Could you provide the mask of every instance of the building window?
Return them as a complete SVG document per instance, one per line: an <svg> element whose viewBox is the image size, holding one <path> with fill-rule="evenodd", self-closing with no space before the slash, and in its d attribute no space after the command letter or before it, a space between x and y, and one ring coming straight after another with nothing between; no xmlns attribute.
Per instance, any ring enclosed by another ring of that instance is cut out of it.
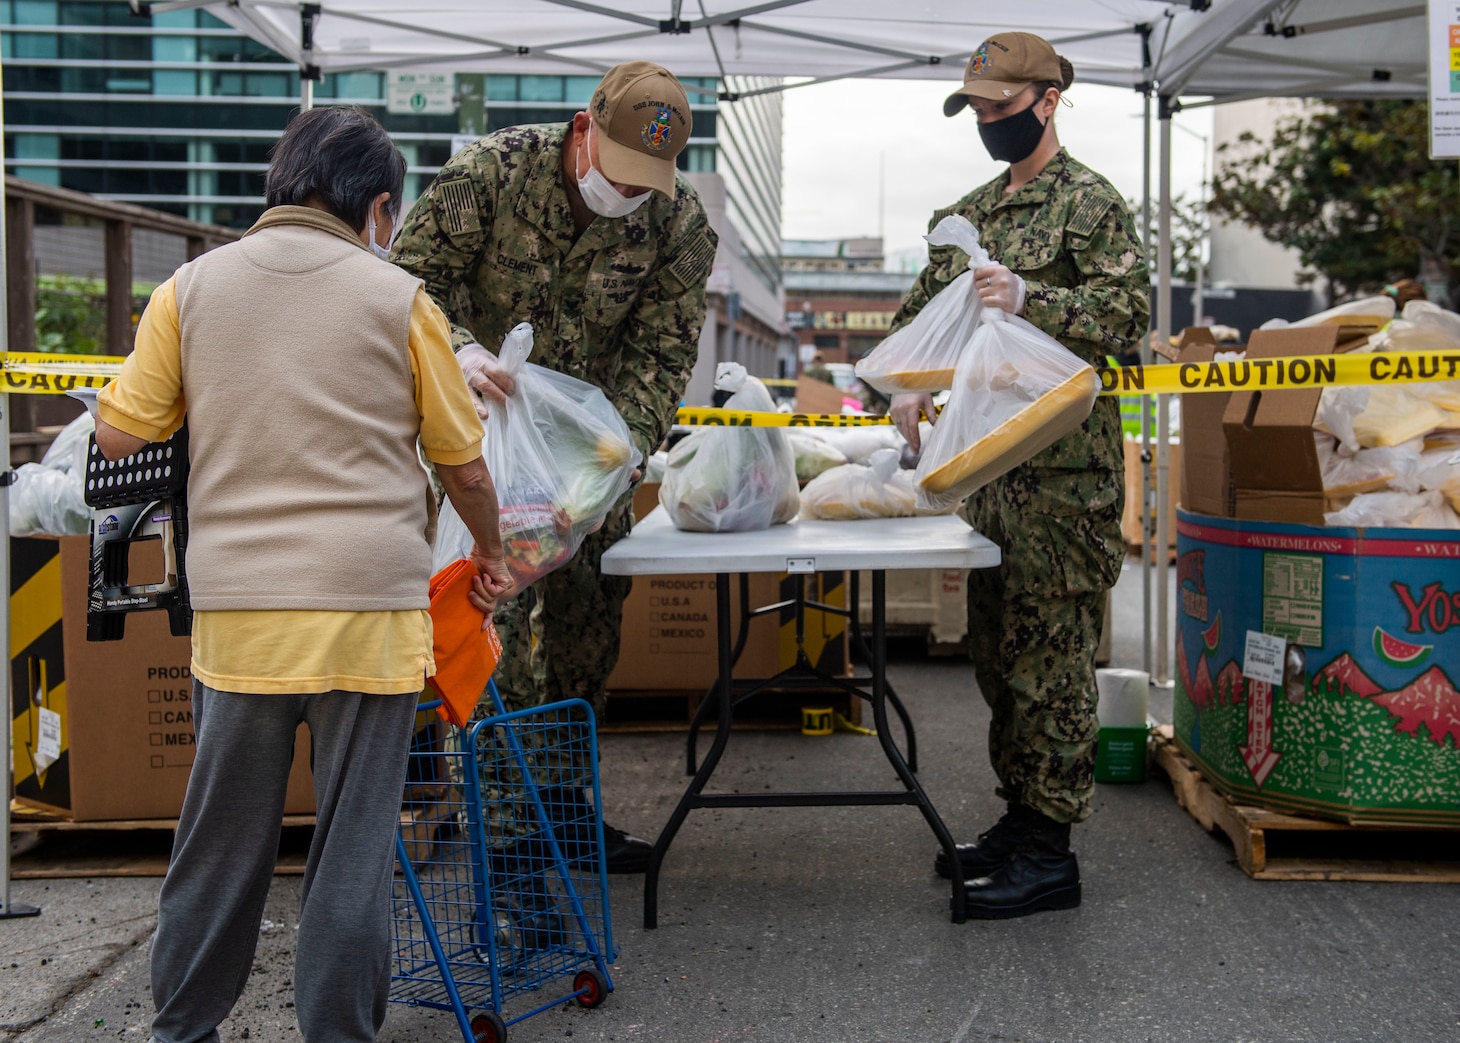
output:
<svg viewBox="0 0 1460 1043"><path fill-rule="evenodd" d="M822 333L813 335L813 343L816 348L821 349L840 349L841 345L841 339L839 334L831 333Z"/></svg>
<svg viewBox="0 0 1460 1043"><path fill-rule="evenodd" d="M716 168L716 145L690 145L680 153L678 164L679 169L689 172L714 172Z"/></svg>

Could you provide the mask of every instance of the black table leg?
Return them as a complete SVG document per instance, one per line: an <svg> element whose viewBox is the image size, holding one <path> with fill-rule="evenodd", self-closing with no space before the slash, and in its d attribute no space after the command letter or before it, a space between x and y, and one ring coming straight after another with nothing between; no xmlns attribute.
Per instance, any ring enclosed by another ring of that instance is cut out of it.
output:
<svg viewBox="0 0 1460 1043"><path fill-rule="evenodd" d="M958 863L955 842L892 738L887 708L892 692L886 680L885 571L874 571L871 655L871 701L877 737L887 759L905 787L901 790L858 792L763 793L749 794L706 794L702 792L724 752L732 729L735 699L732 677L734 658L731 637L731 609L728 574L718 574L716 584L718 661L718 724L712 745L655 843L645 875L644 928L650 930L657 928L657 885L663 859L690 810L707 807L830 806L916 803L953 865ZM961 879L952 880L952 920L960 923L966 921L966 897ZM899 715L906 717L898 703Z"/></svg>
<svg viewBox="0 0 1460 1043"><path fill-rule="evenodd" d="M872 573L873 592L872 601L872 706L876 731L885 754L906 787L915 797L916 803L950 860L949 865L959 865L956 845L951 834L936 812L917 779L891 739L886 705L885 588L885 571L878 570ZM952 883L952 921L960 924L966 920L966 896L960 874L954 872Z"/></svg>
<svg viewBox="0 0 1460 1043"><path fill-rule="evenodd" d="M907 748L906 761L910 770L916 774L918 770L918 759L916 733L910 716L894 688L890 684L886 686L886 697L903 726ZM872 656L861 630L860 619L860 571L850 570L850 600L853 610L849 616L849 625L852 639L859 654L870 663Z"/></svg>

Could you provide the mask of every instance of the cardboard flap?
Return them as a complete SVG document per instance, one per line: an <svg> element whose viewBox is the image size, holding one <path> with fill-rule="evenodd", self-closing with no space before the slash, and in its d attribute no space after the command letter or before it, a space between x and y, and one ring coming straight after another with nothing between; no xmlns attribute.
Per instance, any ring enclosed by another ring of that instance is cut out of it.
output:
<svg viewBox="0 0 1460 1043"><path fill-rule="evenodd" d="M800 374L797 379L795 400L796 410L801 413L818 414L840 414L844 395L835 385Z"/></svg>
<svg viewBox="0 0 1460 1043"><path fill-rule="evenodd" d="M1163 349L1162 345L1156 344L1154 348L1156 352L1171 361L1188 361L1207 362L1212 360L1212 354L1218 345L1209 326L1193 326L1183 329L1176 349ZM1187 353L1194 350L1197 352L1188 357Z"/></svg>
<svg viewBox="0 0 1460 1043"><path fill-rule="evenodd" d="M1223 413L1223 427L1231 459L1232 478L1238 489L1317 493L1321 500L1322 478L1313 438L1312 423L1322 395L1322 388L1233 390ZM1342 337L1343 327L1332 325L1255 331L1247 347L1248 362L1299 356L1329 354L1353 342Z"/></svg>

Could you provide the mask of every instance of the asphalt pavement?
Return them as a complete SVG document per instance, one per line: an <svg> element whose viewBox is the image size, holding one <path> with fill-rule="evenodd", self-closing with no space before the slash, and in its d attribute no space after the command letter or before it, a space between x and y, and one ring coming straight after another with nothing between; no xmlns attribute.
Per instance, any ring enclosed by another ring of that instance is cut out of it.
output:
<svg viewBox="0 0 1460 1043"><path fill-rule="evenodd" d="M1140 784L1098 786L1094 817L1073 832L1085 890L1080 909L1000 922L950 923L947 884L930 872L935 843L923 818L910 806L693 811L664 862L658 930L642 929L642 877L612 877L610 896L619 954L612 968L615 991L595 1010L560 1005L509 1027L512 1043L626 1041L684 1043L809 1043L821 1041L1087 1043L1327 1043L1456 1041L1460 1033L1460 889L1454 885L1252 881L1236 866L1229 842L1205 832L1178 805L1158 772ZM40 918L0 922L0 1040L47 1043L146 1038L151 1009L146 957L155 921L157 878L14 881L11 899L42 906ZM970 839L999 814L983 740L988 718L965 661L928 658L902 649L889 670L918 727L922 783L957 839ZM874 739L843 733L815 739L794 731L735 733L712 789L881 788L895 783ZM681 734L604 735L601 771L607 819L622 828L653 837L685 786ZM268 900L253 976L220 1038L256 1041L299 1039L292 1008L292 956L300 880L278 876ZM1132 558L1116 592L1112 665L1142 667L1141 565ZM392 1006L381 1043L448 1043L462 1039L453 1020L435 1011ZM1153 694L1152 716L1169 721L1170 693Z"/></svg>

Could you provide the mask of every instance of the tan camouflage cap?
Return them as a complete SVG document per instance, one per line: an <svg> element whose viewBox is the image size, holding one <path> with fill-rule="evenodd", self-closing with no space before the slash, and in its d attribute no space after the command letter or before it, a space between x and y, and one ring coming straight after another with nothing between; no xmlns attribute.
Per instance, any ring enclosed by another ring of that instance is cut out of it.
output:
<svg viewBox="0 0 1460 1043"><path fill-rule="evenodd" d="M685 91L676 78L664 68L648 61L634 61L611 68L595 90L588 110L598 129L596 136L602 173L617 184L650 187L672 198L675 191L675 159L688 142L693 122Z"/></svg>
<svg viewBox="0 0 1460 1043"><path fill-rule="evenodd" d="M1033 34L1021 32L998 33L986 40L974 51L965 68L963 86L944 101L945 116L954 116L967 105L969 97L1000 101L1016 96L1032 84L1042 82L1064 83L1060 58L1048 42Z"/></svg>

